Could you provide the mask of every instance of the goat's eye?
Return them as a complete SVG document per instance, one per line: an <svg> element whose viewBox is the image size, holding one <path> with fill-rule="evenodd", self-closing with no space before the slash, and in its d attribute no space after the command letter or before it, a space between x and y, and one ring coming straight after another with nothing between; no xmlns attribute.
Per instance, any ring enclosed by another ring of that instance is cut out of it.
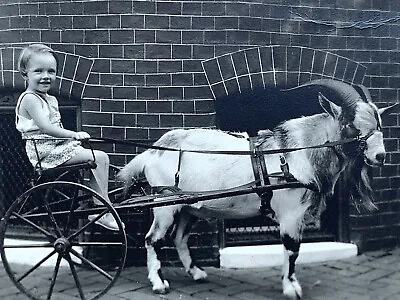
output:
<svg viewBox="0 0 400 300"><path fill-rule="evenodd" d="M344 129L345 131L345 135L348 137L357 137L359 135L360 131L360 130L355 127L354 125L350 124L346 124Z"/></svg>

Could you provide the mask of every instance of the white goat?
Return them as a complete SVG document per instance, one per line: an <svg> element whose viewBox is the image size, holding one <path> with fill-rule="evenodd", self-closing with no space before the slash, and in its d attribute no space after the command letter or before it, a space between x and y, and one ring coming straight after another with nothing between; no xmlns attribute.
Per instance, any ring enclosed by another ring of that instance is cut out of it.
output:
<svg viewBox="0 0 400 300"><path fill-rule="evenodd" d="M284 247L285 257L282 272L283 294L293 299L302 297L302 289L295 275L295 262L299 252L303 225L306 213L312 211L320 212L324 208L325 198L331 196L340 174L347 169L353 174L355 192L362 197L361 204L369 208L373 207L371 190L366 173L369 166L380 166L384 163L385 151L381 129L381 114L387 109L378 109L370 101L370 96L366 88L355 88L342 82L330 80L317 80L298 88L319 88L321 92L329 90L337 93L342 102L338 106L319 93L319 101L325 113L289 120L276 127L272 132L260 131L257 140L260 150L307 147L357 136L364 137L363 146L358 149L359 142L328 147L300 150L284 154L292 175L300 182L313 188L282 189L274 191L270 205L280 226L280 233ZM154 145L183 150L180 160L180 173L179 188L184 191L203 191L227 189L243 185L255 180L250 155L230 155L195 153L186 150L227 150L244 151L249 150L249 143L247 139L236 137L218 130L202 129L177 129L164 134ZM156 293L166 293L169 289L169 282L161 277L161 265L154 247L155 243L161 240L172 225L176 225L174 240L180 258L184 267L194 280L206 279L207 273L193 263L187 243L190 229L196 218L245 218L260 215L260 198L256 193L232 197L210 200L190 205L181 204L154 208L154 220L146 238L148 276ZM174 175L178 168L179 152L150 149L137 156L123 168L119 175L128 186L143 173L152 187L167 186L174 186ZM266 165L269 173L280 172L280 154L265 155ZM271 178L271 184L277 183L277 179Z"/></svg>

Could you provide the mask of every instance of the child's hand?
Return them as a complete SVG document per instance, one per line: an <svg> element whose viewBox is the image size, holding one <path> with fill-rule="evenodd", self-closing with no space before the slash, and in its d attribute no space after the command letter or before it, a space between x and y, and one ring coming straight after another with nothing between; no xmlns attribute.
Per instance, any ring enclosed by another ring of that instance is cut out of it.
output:
<svg viewBox="0 0 400 300"><path fill-rule="evenodd" d="M90 135L88 133L84 132L75 132L75 135L74 133L73 139L79 140L83 140L91 138L90 137Z"/></svg>

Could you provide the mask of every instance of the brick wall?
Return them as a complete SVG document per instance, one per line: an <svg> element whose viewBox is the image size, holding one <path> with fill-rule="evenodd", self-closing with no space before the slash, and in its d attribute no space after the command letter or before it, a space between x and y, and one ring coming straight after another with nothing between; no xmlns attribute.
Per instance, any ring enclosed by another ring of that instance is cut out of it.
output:
<svg viewBox="0 0 400 300"><path fill-rule="evenodd" d="M364 81L378 106L399 101L400 29L400 2L396 0L325 0L194 1L39 1L0 0L0 47L17 46L39 41L48 44L62 53L67 53L93 60L93 65L84 87L82 101L82 120L84 129L96 136L124 139L153 140L174 127L207 127L215 125L214 100L202 67L202 61L221 55L248 48L270 45L300 46L328 51L367 66ZM367 214L352 212L350 220L350 239L365 249L369 249L397 244L400 227L399 152L399 114L386 118L384 125L389 165L374 171L379 211ZM123 166L137 150L121 145L107 146L97 145L111 153L112 162Z"/></svg>

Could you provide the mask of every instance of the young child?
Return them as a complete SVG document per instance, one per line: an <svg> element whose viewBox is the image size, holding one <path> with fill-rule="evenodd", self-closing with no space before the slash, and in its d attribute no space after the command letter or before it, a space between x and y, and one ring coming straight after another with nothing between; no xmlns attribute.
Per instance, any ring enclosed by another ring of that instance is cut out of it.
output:
<svg viewBox="0 0 400 300"><path fill-rule="evenodd" d="M31 139L35 139L41 167L45 169L52 168L61 165L66 165L86 162L93 159L92 150L83 148L80 141L91 137L87 132L75 132L63 128L56 98L47 93L56 79L57 65L56 58L51 48L42 44L33 44L22 50L18 63L19 71L27 83L27 88L19 97L16 108L16 128L22 133L22 138L26 139L26 152L30 161L35 168L39 164L34 143ZM91 171L90 186L106 199L110 201L108 197L108 184L109 158L107 154L98 150L94 150L97 167ZM117 223L111 214L107 213L95 223L111 230L119 230ZM90 215L88 220L92 220L98 215ZM59 140L54 138L64 138Z"/></svg>

